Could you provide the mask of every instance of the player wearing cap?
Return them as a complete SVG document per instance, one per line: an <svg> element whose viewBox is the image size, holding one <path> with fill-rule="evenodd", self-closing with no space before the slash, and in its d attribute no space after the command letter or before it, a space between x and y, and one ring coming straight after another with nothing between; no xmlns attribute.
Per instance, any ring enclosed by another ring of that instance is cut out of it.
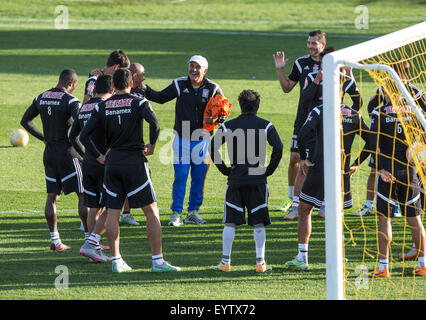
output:
<svg viewBox="0 0 426 320"><path fill-rule="evenodd" d="M107 237L111 248L113 272L125 272L131 269L122 258L119 250L120 240L119 216L126 197L131 208L141 208L146 216L147 234L151 244L152 260L152 272L161 272L179 271L180 268L172 266L163 260L162 247L162 232L156 198L146 157L153 154L159 133L159 126L157 118L148 101L131 94L132 78L130 71L122 67L114 72L113 81L116 92L112 97L98 104L93 111L91 116L81 132L80 137L81 141L94 158L101 162L103 157L105 161L105 170L103 184L103 188L107 210L106 225ZM99 151L91 138L92 134L100 126L104 128L107 148L106 156ZM149 123L149 144L145 144L143 138L143 119Z"/></svg>
<svg viewBox="0 0 426 320"><path fill-rule="evenodd" d="M188 62L188 76L181 77L174 80L165 88L158 92L147 86L145 92L147 99L160 104L176 99L175 110L175 121L174 125L175 137L173 142L174 168L174 179L172 193L172 213L169 224L171 226L178 226L183 224L182 214L188 176L191 171L191 185L189 197L188 212L184 223L201 224L207 222L197 213L203 201L203 190L208 167L208 148L211 132L203 131L203 121L204 111L210 98L222 93L221 89L218 84L210 80L206 76L208 65L207 59L199 55L193 55ZM208 119L213 123L216 119Z"/></svg>

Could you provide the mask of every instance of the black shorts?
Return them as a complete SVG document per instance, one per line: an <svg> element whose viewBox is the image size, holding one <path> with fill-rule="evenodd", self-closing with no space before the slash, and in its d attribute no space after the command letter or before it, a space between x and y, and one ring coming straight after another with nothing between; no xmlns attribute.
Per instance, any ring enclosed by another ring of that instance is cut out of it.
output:
<svg viewBox="0 0 426 320"><path fill-rule="evenodd" d="M297 140L297 135L293 134L291 141L290 151L292 152L299 153L298 141Z"/></svg>
<svg viewBox="0 0 426 320"><path fill-rule="evenodd" d="M422 210L420 191L417 176L411 169L409 174L405 171L398 171L394 173L396 180L394 183L387 183L382 180L379 174L377 176L376 201L377 213L383 216L390 218L394 218L394 207L399 204L401 210L401 214L407 217L414 217L421 214Z"/></svg>
<svg viewBox="0 0 426 320"><path fill-rule="evenodd" d="M267 225L271 224L268 207L268 199L269 193L267 184L258 184L254 185L244 185L238 186L232 185L228 185L226 191L225 198L223 223L232 223L236 225L246 224L245 214L246 208L248 215L248 225L253 226L257 224L262 224Z"/></svg>
<svg viewBox="0 0 426 320"><path fill-rule="evenodd" d="M306 176L299 198L302 201L318 208L321 206L324 199L324 174L322 169L314 166L315 167L310 168Z"/></svg>
<svg viewBox="0 0 426 320"><path fill-rule="evenodd" d="M423 187L423 183L420 176L417 176L418 180L418 182L420 194L422 209L424 211L426 211L425 194L424 188Z"/></svg>
<svg viewBox="0 0 426 320"><path fill-rule="evenodd" d="M344 174L343 177L344 192L343 197L343 208L346 209L352 208L353 204L352 194L351 190L350 179L350 175L348 174Z"/></svg>
<svg viewBox="0 0 426 320"><path fill-rule="evenodd" d="M101 203L103 187L104 170L105 166L97 162L84 160L82 166L83 177L84 195L84 206L91 208L100 208L104 206L104 203Z"/></svg>
<svg viewBox="0 0 426 320"><path fill-rule="evenodd" d="M73 192L80 193L84 191L82 179L82 175L81 166L79 160L67 152L50 152L45 149L43 156L43 161L45 170L46 188L48 193L60 194L64 193L65 195Z"/></svg>
<svg viewBox="0 0 426 320"><path fill-rule="evenodd" d="M371 155L369 158L368 166L371 168L376 169L375 159L375 155Z"/></svg>
<svg viewBox="0 0 426 320"><path fill-rule="evenodd" d="M140 161L139 163L134 163L130 165L125 163L118 165L106 165L105 170L103 188L103 195L105 206L111 209L121 210L123 206L125 199L128 198L130 208L141 208L157 201L150 175L148 164L149 163Z"/></svg>

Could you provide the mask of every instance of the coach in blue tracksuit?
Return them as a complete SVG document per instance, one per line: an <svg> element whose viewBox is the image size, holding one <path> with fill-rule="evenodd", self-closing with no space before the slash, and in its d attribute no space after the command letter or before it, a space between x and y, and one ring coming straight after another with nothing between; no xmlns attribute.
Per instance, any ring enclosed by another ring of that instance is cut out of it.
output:
<svg viewBox="0 0 426 320"><path fill-rule="evenodd" d="M146 99L162 104L172 100L176 98L174 127L175 137L173 142L174 168L174 177L171 208L173 212L170 218L169 226L178 226L183 224L182 214L188 176L191 170L191 184L188 208L188 214L184 223L201 224L207 222L197 213L203 201L203 189L209 163L208 154L208 148L211 133L202 132L204 111L210 98L218 94L222 94L221 88L215 83L205 77L208 69L207 59L199 55L193 55L188 62L188 76L178 78L172 81L167 87L160 91L156 91L146 85Z"/></svg>

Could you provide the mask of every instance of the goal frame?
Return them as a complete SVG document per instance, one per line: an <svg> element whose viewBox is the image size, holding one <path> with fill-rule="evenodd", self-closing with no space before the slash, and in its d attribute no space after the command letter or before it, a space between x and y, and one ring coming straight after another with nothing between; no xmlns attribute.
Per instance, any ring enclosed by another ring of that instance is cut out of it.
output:
<svg viewBox="0 0 426 320"><path fill-rule="evenodd" d="M416 41L426 38L426 21L383 36L354 45L325 55L323 61L323 94L324 102L323 133L324 141L328 141L324 145L324 195L326 210L325 226L326 240L326 291L328 300L344 300L343 242L342 199L341 195L342 191L341 165L340 108L341 103L340 92L340 83L339 68L345 65L360 68L359 61L390 51ZM398 80L399 78L392 68L382 65L375 65L374 69L378 66L383 70L388 71L394 79ZM401 86L400 91L404 94L405 87ZM408 101L410 105L415 105L413 101Z"/></svg>

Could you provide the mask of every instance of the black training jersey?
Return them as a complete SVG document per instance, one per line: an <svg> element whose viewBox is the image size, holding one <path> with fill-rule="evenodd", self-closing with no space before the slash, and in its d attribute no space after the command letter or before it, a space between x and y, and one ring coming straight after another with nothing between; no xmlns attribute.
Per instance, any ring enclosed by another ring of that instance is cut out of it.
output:
<svg viewBox="0 0 426 320"><path fill-rule="evenodd" d="M92 161L97 161L90 152L84 153L80 146L77 142L77 137L80 133L91 116L92 112L99 103L105 101L99 97L94 97L80 107L75 117L70 134L69 138L73 146L76 150L85 160ZM93 141L100 153L105 154L107 150L106 145L105 138L105 134L104 127L98 126L94 131L91 136L92 141Z"/></svg>
<svg viewBox="0 0 426 320"><path fill-rule="evenodd" d="M295 123L295 132L298 132L305 121L310 111L315 107L323 103L323 84L321 80L318 85L314 81L319 71L315 71L308 74L305 80L300 99L300 102ZM355 80L343 73L340 73L340 85L341 89L342 103L345 95L349 95L353 103L352 107L356 112L360 109L362 102L361 96Z"/></svg>
<svg viewBox="0 0 426 320"><path fill-rule="evenodd" d="M88 96L92 97L96 94L95 93L94 91L97 78L97 76L89 76L88 80L86 81L85 86L84 95L88 95Z"/></svg>
<svg viewBox="0 0 426 320"><path fill-rule="evenodd" d="M417 104L426 112L426 96L422 90L409 82L404 82L405 87L413 98L416 104ZM384 90L382 86L380 86L370 100L367 109L368 113L371 114L373 110L382 104L386 104L385 98L385 94Z"/></svg>
<svg viewBox="0 0 426 320"><path fill-rule="evenodd" d="M89 152L96 158L100 156L100 152L92 141L91 136L98 126L102 126L105 130L106 142L106 148L110 148L105 164L116 164L122 162L146 160L142 153L145 146L143 138L143 122L144 118L150 125L150 131L149 136L150 140L150 144L155 144L159 134L159 126L157 118L148 100L139 98L131 94L117 94L100 103L95 107L89 120L84 127L80 135L80 140Z"/></svg>
<svg viewBox="0 0 426 320"><path fill-rule="evenodd" d="M406 156L407 144L403 128L397 116L395 108L390 102L373 110L370 120L371 126L371 140L370 144L374 150L377 150L377 170L384 169L391 173L400 170L406 170L408 164ZM415 114L411 115L409 107L398 107L403 108L408 121L415 117Z"/></svg>
<svg viewBox="0 0 426 320"><path fill-rule="evenodd" d="M145 92L147 100L162 104L172 100L176 98L175 111L175 120L174 129L178 135L189 139L192 138L185 135L191 135L195 130L203 128L203 124L204 112L209 99L217 94L222 94L222 91L218 84L206 78L202 81L201 85L198 89L194 89L188 76L187 76L174 79L167 87L160 91L156 91L148 86ZM193 140L201 139L203 137L197 137Z"/></svg>
<svg viewBox="0 0 426 320"><path fill-rule="evenodd" d="M307 55L297 58L293 65L291 72L288 77L291 80L299 83L300 87L300 93L304 86L305 80L309 73L315 72L315 73L319 71L321 66L321 62L313 60L310 55Z"/></svg>
<svg viewBox="0 0 426 320"><path fill-rule="evenodd" d="M355 136L359 135L366 143L369 142L369 127L365 123L361 115L357 111L346 105L342 103L341 108L341 128L343 139L344 172L346 173L349 172L352 147Z"/></svg>
<svg viewBox="0 0 426 320"><path fill-rule="evenodd" d="M132 88L131 90L131 94L138 96L140 98L146 98L145 90L139 87L135 87L137 88Z"/></svg>
<svg viewBox="0 0 426 320"><path fill-rule="evenodd" d="M71 146L68 137L68 130L72 122L72 115L76 113L80 106L79 100L64 90L59 88L53 88L38 95L33 101L22 117L21 124L24 128L34 136L39 139L46 142L46 145L63 145L67 147ZM32 120L40 114L43 128L43 134L33 125Z"/></svg>
<svg viewBox="0 0 426 320"><path fill-rule="evenodd" d="M253 114L242 114L236 118L222 124L215 134L211 142L210 148L210 152L212 160L221 172L228 176L228 185L244 185L266 183L267 176L272 175L281 160L283 145L277 131L272 123ZM218 150L226 141L231 167L227 167L223 161ZM273 147L269 165L265 168L266 148L266 142Z"/></svg>
<svg viewBox="0 0 426 320"><path fill-rule="evenodd" d="M313 108L311 112L308 115L305 122L301 128L298 137L300 157L301 161L306 159L313 163L315 167L322 169L323 167L323 106L322 104Z"/></svg>

